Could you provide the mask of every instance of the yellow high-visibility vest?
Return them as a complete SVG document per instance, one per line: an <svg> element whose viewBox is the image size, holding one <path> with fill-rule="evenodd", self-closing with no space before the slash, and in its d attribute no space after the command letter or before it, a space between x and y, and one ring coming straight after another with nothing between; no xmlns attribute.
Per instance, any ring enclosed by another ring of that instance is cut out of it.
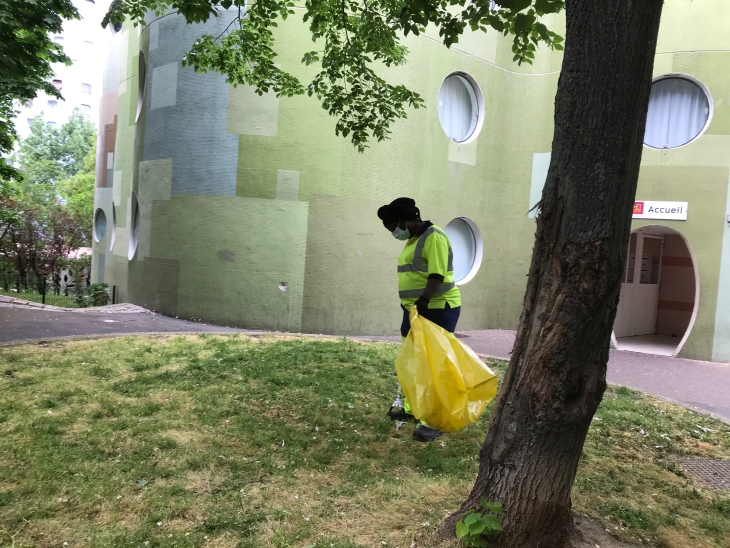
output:
<svg viewBox="0 0 730 548"><path fill-rule="evenodd" d="M454 281L453 274L453 251L448 237L443 230L433 224L420 235L409 239L399 257L398 264L398 284L399 294L402 303L408 310L422 294L426 287L429 275L434 274L442 275L444 279L438 291L430 301L429 308L445 308L447 302L452 309L461 305L460 292Z"/></svg>

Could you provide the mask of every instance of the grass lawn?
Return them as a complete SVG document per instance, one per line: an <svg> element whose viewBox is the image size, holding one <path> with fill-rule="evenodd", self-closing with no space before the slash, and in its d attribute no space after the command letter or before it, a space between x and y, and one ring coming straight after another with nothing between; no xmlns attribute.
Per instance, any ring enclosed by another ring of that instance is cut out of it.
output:
<svg viewBox="0 0 730 548"><path fill-rule="evenodd" d="M213 548L429 546L437 524L465 498L475 478L487 415L472 427L428 445L412 442L410 424L398 430L384 415L393 399L396 380L393 364L398 347L387 343L210 336L150 339L141 337L0 348L0 546L207 547ZM646 546L681 548L730 547L730 496L699 488L683 475L674 460L685 455L730 457L730 426L623 388L609 388L588 436L573 494L575 510L598 519L619 538ZM501 374L506 363L494 361L491 365Z"/></svg>
<svg viewBox="0 0 730 548"><path fill-rule="evenodd" d="M46 295L45 304L70 308L78 308L73 294L67 296L63 294L55 295L51 289ZM0 295L4 295L15 298L38 303L43 303L43 297L39 292L31 290L10 291L5 291L4 288L0 288Z"/></svg>

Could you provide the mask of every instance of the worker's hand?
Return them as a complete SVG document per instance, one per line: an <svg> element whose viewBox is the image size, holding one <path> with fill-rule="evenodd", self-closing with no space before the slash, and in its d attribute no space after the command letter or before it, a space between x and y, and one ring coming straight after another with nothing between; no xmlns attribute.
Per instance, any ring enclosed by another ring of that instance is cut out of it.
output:
<svg viewBox="0 0 730 548"><path fill-rule="evenodd" d="M415 305L420 316L425 316L428 312L429 300L422 296L416 301Z"/></svg>

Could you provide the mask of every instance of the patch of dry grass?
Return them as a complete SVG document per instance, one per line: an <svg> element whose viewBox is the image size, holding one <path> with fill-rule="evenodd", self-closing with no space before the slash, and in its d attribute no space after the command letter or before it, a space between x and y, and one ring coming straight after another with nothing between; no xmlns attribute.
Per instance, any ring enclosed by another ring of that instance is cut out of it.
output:
<svg viewBox="0 0 730 548"><path fill-rule="evenodd" d="M393 365L397 346L330 339L305 340L291 337L185 336L154 339L139 337L0 348L0 546L135 546L275 548L315 546L319 548L386 547L432 547L434 529L466 496L477 472L479 451L489 413L474 426L425 446L410 440L412 425L397 430L385 416L397 386ZM730 456L730 443L721 423L622 388L609 390L589 434L574 491L575 509L595 518L622 539L663 548L728 547L728 496L703 490L682 473L675 460L685 455Z"/></svg>

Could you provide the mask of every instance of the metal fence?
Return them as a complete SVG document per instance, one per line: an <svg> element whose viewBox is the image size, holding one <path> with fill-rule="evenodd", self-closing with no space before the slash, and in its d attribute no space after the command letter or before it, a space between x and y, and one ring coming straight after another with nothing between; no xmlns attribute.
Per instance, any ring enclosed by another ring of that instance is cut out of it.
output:
<svg viewBox="0 0 730 548"><path fill-rule="evenodd" d="M46 278L10 278L2 277L0 281L0 294L32 302L70 308L82 308L104 304L116 304L116 286L104 287L93 284L89 286L84 284L64 283L54 284ZM101 295L102 291L106 293L106 299Z"/></svg>

